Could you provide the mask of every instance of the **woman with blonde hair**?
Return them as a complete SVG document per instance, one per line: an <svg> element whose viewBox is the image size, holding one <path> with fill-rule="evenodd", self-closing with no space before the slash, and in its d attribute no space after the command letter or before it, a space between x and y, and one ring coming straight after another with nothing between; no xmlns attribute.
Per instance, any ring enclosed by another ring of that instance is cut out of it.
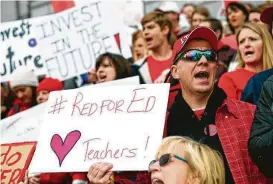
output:
<svg viewBox="0 0 273 184"><path fill-rule="evenodd" d="M158 150L156 155L156 159L151 162L149 166L149 170L151 173L151 179L153 184L161 183L168 184L225 184L225 177L224 164L220 154L207 146L192 140L193 139L177 136L172 136L164 139Z"/></svg>
<svg viewBox="0 0 273 184"><path fill-rule="evenodd" d="M156 156L156 160L151 161L148 168L151 174L151 178L152 184L225 184L225 169L223 160L219 153L206 145L197 142L189 138L178 136L169 136L171 137L164 138L160 146L157 151ZM113 169L113 164L104 162L100 162L92 165L89 170L88 174L89 182L96 184L105 184L114 183L110 176L113 174L112 167ZM144 179L141 175L138 175L136 179L136 183L147 183L142 180L146 180L147 174ZM135 183L123 178L116 183L120 182L125 184L130 183Z"/></svg>
<svg viewBox="0 0 273 184"><path fill-rule="evenodd" d="M241 30L237 33L236 37L238 45L238 66L236 70L232 72L230 72L223 74L219 81L219 87L223 89L226 93L229 98L240 100L242 92L246 85L249 79L255 74L273 67L273 43L272 38L270 34L264 25L260 25L256 23L247 23L243 25Z"/></svg>
<svg viewBox="0 0 273 184"><path fill-rule="evenodd" d="M132 36L132 48L133 62L135 62L143 58L148 55L148 51L147 47L146 42L142 34L142 31L138 30L139 31L134 32Z"/></svg>

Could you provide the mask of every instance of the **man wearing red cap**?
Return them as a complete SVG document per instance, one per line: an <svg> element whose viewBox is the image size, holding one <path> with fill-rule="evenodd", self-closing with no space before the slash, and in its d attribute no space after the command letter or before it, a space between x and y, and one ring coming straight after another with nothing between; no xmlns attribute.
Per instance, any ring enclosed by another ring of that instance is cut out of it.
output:
<svg viewBox="0 0 273 184"><path fill-rule="evenodd" d="M254 114L255 106L235 100L228 99L224 91L214 84L215 77L218 64L218 60L216 52L218 43L216 35L210 28L200 27L193 30L191 33L176 41L173 50L174 59L171 68L172 81L180 84L181 88L174 93L171 89L169 101L173 104L168 109L164 133L164 136L186 136L207 145L221 153L225 163L226 179L226 184L252 183L259 184L266 183L266 178L261 174L256 166L249 156L247 148L247 142ZM99 181L102 177L106 183L109 177L104 177L110 172L106 172L113 166L105 163L96 167L92 166L89 171L88 176L90 181ZM147 183L148 179L143 178L143 183ZM104 175L95 175L98 173L107 173ZM174 100L170 97L175 96Z"/></svg>
<svg viewBox="0 0 273 184"><path fill-rule="evenodd" d="M220 152L224 160L226 175L226 183L265 183L265 177L257 171L258 169L249 157L247 149L247 141L254 114L255 107L249 104L243 103L239 101L227 99L227 96L223 90L214 84L218 62L217 54L216 54L218 43L216 35L210 28L200 27L194 30L189 34L179 40L175 43L173 51L175 56L171 70L171 75L175 82L180 84L181 90L178 91L170 108L165 128L165 136L188 136L195 140L207 145Z"/></svg>

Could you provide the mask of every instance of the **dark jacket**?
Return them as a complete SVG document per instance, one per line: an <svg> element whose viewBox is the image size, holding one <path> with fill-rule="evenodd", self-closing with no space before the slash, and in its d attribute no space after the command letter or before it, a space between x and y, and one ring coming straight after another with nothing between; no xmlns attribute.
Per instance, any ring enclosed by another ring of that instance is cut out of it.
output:
<svg viewBox="0 0 273 184"><path fill-rule="evenodd" d="M246 86L243 91L241 98L241 100L246 102L251 103L256 105L260 96L262 88L263 83L272 75L273 75L273 67L272 69L266 70L257 74L254 75L248 82Z"/></svg>
<svg viewBox="0 0 273 184"><path fill-rule="evenodd" d="M248 143L249 149L250 154L252 158L257 164L262 172L268 177L273 177L273 76L271 76L264 84L257 106L252 127L251 132L250 138Z"/></svg>

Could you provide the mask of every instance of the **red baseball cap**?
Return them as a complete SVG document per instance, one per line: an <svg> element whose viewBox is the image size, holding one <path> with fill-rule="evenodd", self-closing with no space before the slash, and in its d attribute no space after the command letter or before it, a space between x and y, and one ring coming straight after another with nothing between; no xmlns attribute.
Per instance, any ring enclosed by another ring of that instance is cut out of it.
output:
<svg viewBox="0 0 273 184"><path fill-rule="evenodd" d="M218 40L216 35L214 31L209 28L205 27L198 27L193 30L193 31L177 40L176 41L173 48L173 55L172 53L173 60L177 54L178 53L180 52L188 41L195 39L203 39L209 42L211 46L214 51L217 51L218 44Z"/></svg>
<svg viewBox="0 0 273 184"><path fill-rule="evenodd" d="M262 13L260 17L260 20L265 23L268 24L272 24L273 18L273 6L266 8Z"/></svg>

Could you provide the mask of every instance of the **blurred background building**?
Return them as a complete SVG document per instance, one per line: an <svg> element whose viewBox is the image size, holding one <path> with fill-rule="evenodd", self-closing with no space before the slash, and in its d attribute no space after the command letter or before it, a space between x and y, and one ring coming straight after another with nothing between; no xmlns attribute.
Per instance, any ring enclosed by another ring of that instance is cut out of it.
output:
<svg viewBox="0 0 273 184"><path fill-rule="evenodd" d="M53 10L51 5L51 1L6 1L1 0L1 22L5 22L22 19L27 18L35 17L39 16L46 15L53 13ZM185 1L176 1L176 2L181 9L185 3L191 3L200 5L209 9L212 16L216 17L221 7L222 3L222 1L191 1L187 0ZM146 13L150 12L159 7L159 6L162 1L143 1L144 13ZM255 5L263 4L266 1L242 1L248 4ZM118 1L122 1L120 0L115 0Z"/></svg>

